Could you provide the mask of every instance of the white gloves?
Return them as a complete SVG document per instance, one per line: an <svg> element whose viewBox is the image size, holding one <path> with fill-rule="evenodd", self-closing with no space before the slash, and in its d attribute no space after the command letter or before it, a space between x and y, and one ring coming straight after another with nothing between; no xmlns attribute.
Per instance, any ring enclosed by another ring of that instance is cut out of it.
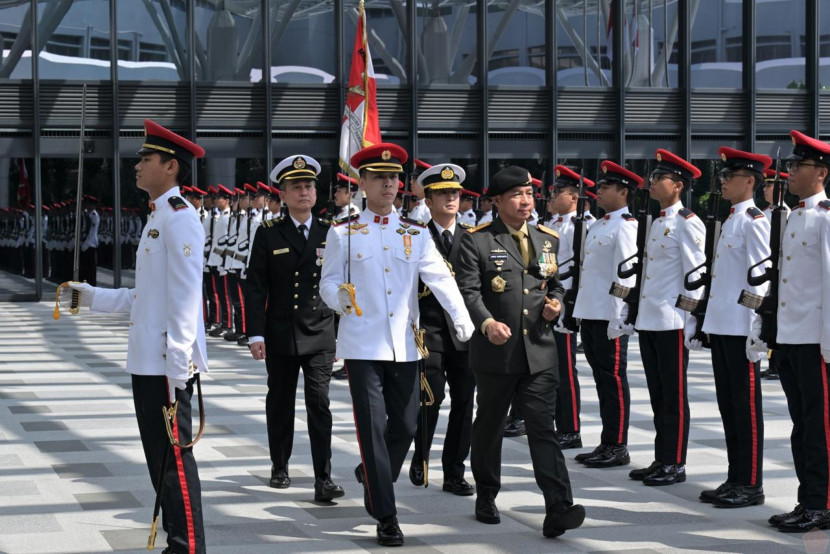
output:
<svg viewBox="0 0 830 554"><path fill-rule="evenodd" d="M338 310L343 314L348 314L352 313L353 308L349 292L346 288L339 288L337 292L337 296L339 304L340 309Z"/></svg>
<svg viewBox="0 0 830 554"><path fill-rule="evenodd" d="M747 337L745 352L747 359L751 362L756 363L760 361L764 356L765 352L757 351L752 349L750 345L751 338Z"/></svg>
<svg viewBox="0 0 830 554"><path fill-rule="evenodd" d="M72 291L78 291L79 295L79 307L90 307L94 296L95 288L87 283L75 282L73 281L68 283L69 287L62 287L60 295L60 304L67 307L71 305L72 295Z"/></svg>
<svg viewBox="0 0 830 554"><path fill-rule="evenodd" d="M755 352L766 353L769 349L768 345L760 339L761 327L761 317L754 317L752 323L750 334L747 340L746 346L747 350L751 350Z"/></svg>
<svg viewBox="0 0 830 554"><path fill-rule="evenodd" d="M620 337L624 334L622 329L623 325L621 321L609 321L607 328L607 336L608 340L613 341Z"/></svg>
<svg viewBox="0 0 830 554"><path fill-rule="evenodd" d="M697 328L697 321L696 317L689 315L686 324L684 331L684 346L689 350L696 351L702 349L702 341L693 338Z"/></svg>
<svg viewBox="0 0 830 554"><path fill-rule="evenodd" d="M169 399L171 405L176 402L176 389L181 390L185 390L186 386L186 381L181 380L168 377L167 376Z"/></svg>
<svg viewBox="0 0 830 554"><path fill-rule="evenodd" d="M462 320L463 321L454 322L454 327L456 334L456 338L461 342L465 342L469 341L475 331L475 328L471 320L467 317Z"/></svg>

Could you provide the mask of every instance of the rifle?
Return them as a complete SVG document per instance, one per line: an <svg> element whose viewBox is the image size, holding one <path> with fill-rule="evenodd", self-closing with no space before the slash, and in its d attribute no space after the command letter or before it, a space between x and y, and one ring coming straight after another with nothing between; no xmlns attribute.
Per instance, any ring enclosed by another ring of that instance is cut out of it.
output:
<svg viewBox="0 0 830 554"><path fill-rule="evenodd" d="M770 349L776 349L777 325L777 311L779 291L779 279L782 238L786 227L786 213L784 203L784 192L780 174L781 161L779 146L777 156L776 168L773 187L773 198L774 206L772 210L770 240L770 256L749 267L747 274L747 282L750 286L757 287L769 281L769 289L767 295L762 296L743 289L737 302L741 305L754 310L761 318L761 328L760 339L768 345ZM753 269L764 267L765 271L760 275L753 275ZM770 267L765 267L769 263Z"/></svg>
<svg viewBox="0 0 830 554"><path fill-rule="evenodd" d="M637 252L619 263L617 270L617 278L624 279L635 277L635 284L631 287L627 287L615 282L611 284L610 294L622 299L628 306L628 312L624 324L633 325L636 321L639 307L640 291L644 270L646 245L650 230L652 219L649 209L650 200L648 187L643 187L636 190L635 201L637 206L636 217L638 225L636 241ZM624 269L627 264L631 264L630 269Z"/></svg>
<svg viewBox="0 0 830 554"><path fill-rule="evenodd" d="M684 289L691 291L703 287L703 293L700 299L693 299L682 294L678 296L675 306L680 309L689 312L696 320L696 327L692 339L699 340L704 347L710 347L708 336L702 331L711 285L711 277L716 250L721 230L721 223L718 218L718 212L721 193L718 187L718 176L713 165L713 175L707 205L707 212L705 224L706 236L704 251L705 261L684 275ZM696 280L692 280L692 275L700 270L704 270Z"/></svg>
<svg viewBox="0 0 830 554"><path fill-rule="evenodd" d="M327 219L334 221L337 214L337 207L333 196L337 178L337 167L333 165L331 171L331 179L329 189L329 194L326 211L327 211Z"/></svg>
<svg viewBox="0 0 830 554"><path fill-rule="evenodd" d="M401 217L407 218L410 210L411 196L411 181L415 175L415 167L414 160L412 164L413 171L408 174L405 179L404 184L403 196L401 210Z"/></svg>
<svg viewBox="0 0 830 554"><path fill-rule="evenodd" d="M584 213L587 200L583 172L580 170L579 191L576 210L576 214L572 219L574 225L573 246L573 257L559 264L572 262L568 270L558 276L560 280L571 279L571 286L565 293L563 300L563 313L561 321L562 326L572 332L579 332L579 322L573 316L577 294L579 290L581 275L581 266L584 258L583 247L587 231Z"/></svg>

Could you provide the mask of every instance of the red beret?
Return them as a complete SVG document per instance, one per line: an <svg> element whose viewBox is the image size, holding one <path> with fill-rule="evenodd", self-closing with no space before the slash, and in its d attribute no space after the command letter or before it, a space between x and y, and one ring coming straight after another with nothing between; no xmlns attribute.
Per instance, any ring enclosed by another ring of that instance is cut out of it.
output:
<svg viewBox="0 0 830 554"><path fill-rule="evenodd" d="M385 172L402 173L403 169L402 165L407 161L408 155L404 148L397 145L389 143L382 143L365 148L351 157L350 165L359 170L366 170L376 172Z"/></svg>
<svg viewBox="0 0 830 554"><path fill-rule="evenodd" d="M761 173L772 165L772 160L769 156L751 153L742 151L728 147L721 147L718 151L725 164L722 171L732 171L742 169L747 169Z"/></svg>
<svg viewBox="0 0 830 554"><path fill-rule="evenodd" d="M554 167L555 176L554 187L561 187L568 186L579 187L580 175L571 169L563 165L558 165ZM592 188L596 185L591 179L583 178L584 183L586 188Z"/></svg>
<svg viewBox="0 0 830 554"><path fill-rule="evenodd" d="M202 158L205 153L204 149L196 144L152 121L147 118L144 123L145 129L145 137L141 148L138 152L139 155L156 152L160 152L172 155L190 165L194 158Z"/></svg>
<svg viewBox="0 0 830 554"><path fill-rule="evenodd" d="M657 173L671 173L679 176L689 181L700 177L702 173L699 169L690 163L676 155L664 149L657 149L656 156L658 163L652 174Z"/></svg>
<svg viewBox="0 0 830 554"><path fill-rule="evenodd" d="M794 147L790 159L798 161L798 160L811 159L818 162L830 165L830 144L821 141L808 136L796 130L792 130L790 133Z"/></svg>
<svg viewBox="0 0 830 554"><path fill-rule="evenodd" d="M621 184L632 189L642 187L644 181L642 177L613 162L606 160L601 163L601 170L603 174L599 181L600 184L605 183L612 183Z"/></svg>

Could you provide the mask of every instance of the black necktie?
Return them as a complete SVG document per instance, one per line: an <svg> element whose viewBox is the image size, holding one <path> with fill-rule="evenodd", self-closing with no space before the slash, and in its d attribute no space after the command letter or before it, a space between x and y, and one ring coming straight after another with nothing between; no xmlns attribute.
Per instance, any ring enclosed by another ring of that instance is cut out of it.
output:
<svg viewBox="0 0 830 554"><path fill-rule="evenodd" d="M449 254L451 250L453 239L451 232L448 230L444 230L442 233L443 247L447 254Z"/></svg>
<svg viewBox="0 0 830 554"><path fill-rule="evenodd" d="M300 224L297 228L298 231L301 239L301 243L304 247L306 245L307 239L305 233L307 226L304 224Z"/></svg>

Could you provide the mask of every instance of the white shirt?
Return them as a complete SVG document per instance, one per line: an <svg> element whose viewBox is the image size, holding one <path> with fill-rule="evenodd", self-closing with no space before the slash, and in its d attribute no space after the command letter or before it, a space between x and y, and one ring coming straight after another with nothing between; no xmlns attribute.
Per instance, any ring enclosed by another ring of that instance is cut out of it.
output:
<svg viewBox="0 0 830 554"><path fill-rule="evenodd" d="M356 287L356 302L363 312L362 316L341 314L339 325L336 352L338 358L405 362L418 360L420 356L415 344L412 324L419 325L418 281L419 277L431 290L454 323L472 324L457 285L426 227L404 222L394 212L382 217L366 209L357 219L332 226L328 231L320 284L322 298L330 308L339 311L338 287L347 281L347 260L350 260L351 281Z"/></svg>
<svg viewBox="0 0 830 554"><path fill-rule="evenodd" d="M687 291L684 286L684 276L704 261L705 228L703 223L693 212L686 216L678 215L683 208L681 202L677 203L661 211L659 216L652 224L646 246L646 259L640 291L641 295L637 320L635 326L636 330L662 331L684 329L688 314L675 306L679 294L696 299L701 297L703 290ZM698 278L699 274L691 277Z"/></svg>
<svg viewBox="0 0 830 554"><path fill-rule="evenodd" d="M126 371L136 375L163 375L180 380L187 380L195 372L206 373L208 369L202 309L202 265L200 250L204 240L204 232L197 213L184 199L187 208L173 209L168 199L180 195L178 187L174 187L154 201L155 209L150 215L141 236L136 258L135 289L109 289L96 287L91 307L94 312L130 312L130 321Z"/></svg>
<svg viewBox="0 0 830 554"><path fill-rule="evenodd" d="M782 244L782 254L779 289L777 342L783 344L820 344L821 348L830 348L830 309L823 308L830 305L830 211L821 205L827 198L823 191L800 202L789 216Z"/></svg>
<svg viewBox="0 0 830 554"><path fill-rule="evenodd" d="M635 276L621 280L616 273L621 262L636 253L636 238L638 226L636 219L628 213L628 208L624 207L607 214L601 219L594 222L589 228L583 247L584 252L580 285L574 309L574 318L615 322L624 319L622 315L625 304L622 299L610 294L612 284L617 283L629 288L635 286ZM571 223L571 236L573 236L573 227ZM562 242L560 233L560 246Z"/></svg>
<svg viewBox="0 0 830 554"><path fill-rule="evenodd" d="M475 226L476 222L476 216L475 211L471 209L464 212L459 212L459 220L463 223Z"/></svg>
<svg viewBox="0 0 830 554"><path fill-rule="evenodd" d="M730 214L722 226L712 269L710 292L702 331L708 334L739 336L748 336L755 311L738 304L738 299L743 289L762 296L767 293L768 283L758 287L749 287L746 277L748 268L769 256L770 223L757 208L753 200L749 200L733 205ZM756 270L752 273L758 275L762 271Z"/></svg>
<svg viewBox="0 0 830 554"><path fill-rule="evenodd" d="M310 215L307 220L303 222L299 221L292 216L290 218L296 229L298 233L300 224L305 225L305 230L304 228L303 234L306 240L308 239L310 227L313 219Z"/></svg>
<svg viewBox="0 0 830 554"><path fill-rule="evenodd" d="M410 210L408 216L409 218L417 221L421 221L427 223L431 218L431 214L429 210L426 206L423 200L419 200Z"/></svg>
<svg viewBox="0 0 830 554"><path fill-rule="evenodd" d="M456 218L451 223L449 227L445 229L441 225L436 222L438 221L432 221L438 232L438 236L442 236L444 230L448 230L453 237L454 237L456 225Z"/></svg>

